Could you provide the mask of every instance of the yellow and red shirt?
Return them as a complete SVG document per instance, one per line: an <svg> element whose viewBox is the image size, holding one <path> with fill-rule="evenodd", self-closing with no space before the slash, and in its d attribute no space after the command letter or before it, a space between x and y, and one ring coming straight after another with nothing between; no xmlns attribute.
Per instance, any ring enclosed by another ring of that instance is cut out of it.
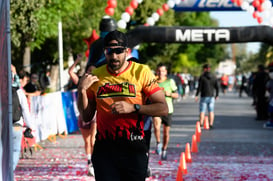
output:
<svg viewBox="0 0 273 181"><path fill-rule="evenodd" d="M112 111L111 106L114 102L119 101L124 101L128 102L132 104L144 104L147 97L160 90L155 77L147 65L140 64L135 62L129 61L128 67L122 72L118 74L114 74L109 72L106 64L94 70L92 73L98 77L99 81L93 84L87 91L88 97L91 101L95 99L97 106L97 135L96 140L108 140L113 141L117 140L140 141L142 140L144 135L143 126L143 117L136 113L124 114L113 114Z"/></svg>

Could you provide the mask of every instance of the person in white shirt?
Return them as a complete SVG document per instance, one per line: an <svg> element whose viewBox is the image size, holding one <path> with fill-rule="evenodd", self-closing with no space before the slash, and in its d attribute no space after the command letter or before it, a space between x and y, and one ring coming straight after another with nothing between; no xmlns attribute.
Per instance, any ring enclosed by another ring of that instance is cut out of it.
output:
<svg viewBox="0 0 273 181"><path fill-rule="evenodd" d="M13 130L12 134L13 144L13 170L15 170L19 160L21 151L21 143L23 132L23 128L25 122L26 126L26 127L31 128L29 129L34 130L34 125L32 121L26 96L25 95L24 91L20 88L20 84L19 83L15 83L14 80L18 78L17 75L15 67L12 65L11 64L12 78L12 87L17 89L16 92L18 96L19 101L22 112L22 115L19 120L13 121Z"/></svg>

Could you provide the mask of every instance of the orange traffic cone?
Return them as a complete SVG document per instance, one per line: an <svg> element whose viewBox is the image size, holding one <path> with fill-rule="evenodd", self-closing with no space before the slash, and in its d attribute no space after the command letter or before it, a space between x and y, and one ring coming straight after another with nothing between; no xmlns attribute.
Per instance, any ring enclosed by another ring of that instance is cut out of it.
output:
<svg viewBox="0 0 273 181"><path fill-rule="evenodd" d="M185 153L186 161L186 162L191 163L192 161L190 147L190 143L186 143Z"/></svg>
<svg viewBox="0 0 273 181"><path fill-rule="evenodd" d="M200 142L201 138L201 128L200 123L198 120L196 124L196 129L195 133L197 142Z"/></svg>
<svg viewBox="0 0 273 181"><path fill-rule="evenodd" d="M206 130L210 129L209 124L208 116L205 116L204 125L204 129L208 129Z"/></svg>
<svg viewBox="0 0 273 181"><path fill-rule="evenodd" d="M191 152L196 153L198 152L198 147L196 139L196 135L194 135L193 134L192 139Z"/></svg>
<svg viewBox="0 0 273 181"><path fill-rule="evenodd" d="M182 168L181 166L178 166L177 177L176 176L176 181L183 181Z"/></svg>
<svg viewBox="0 0 273 181"><path fill-rule="evenodd" d="M180 165L179 165L182 169L182 173L185 174L187 174L187 167L185 158L185 154L186 153L182 152L180 158Z"/></svg>

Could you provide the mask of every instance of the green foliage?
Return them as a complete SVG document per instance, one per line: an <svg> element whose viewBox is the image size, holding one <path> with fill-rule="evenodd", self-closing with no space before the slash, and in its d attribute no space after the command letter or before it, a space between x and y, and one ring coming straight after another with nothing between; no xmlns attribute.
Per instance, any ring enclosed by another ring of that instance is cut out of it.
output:
<svg viewBox="0 0 273 181"><path fill-rule="evenodd" d="M78 0L68 0L64 1L60 0L41 0L37 1L19 0L10 0L10 6L12 38L12 42L17 48L25 44L33 49L40 46L45 40L46 38L57 37L58 33L58 22L64 17L74 17L81 9L82 1Z"/></svg>
<svg viewBox="0 0 273 181"><path fill-rule="evenodd" d="M256 72L257 70L257 65L260 64L258 59L258 55L256 54L254 54L250 56L246 61L242 62L240 62L240 67L239 72L243 73Z"/></svg>
<svg viewBox="0 0 273 181"><path fill-rule="evenodd" d="M68 0L64 1L60 0L42 0L38 1L18 0L12 0L10 9L11 19L11 32L12 47L12 57L13 61L18 62L22 62L22 58L24 54L24 47L30 47L33 53L37 48L41 50L41 46L45 43L47 39L55 38L56 39L53 46L55 47L53 52L46 52L52 56L57 53L56 50L57 50L58 24L63 18L67 18L68 22L78 14L81 10L83 0ZM44 58L49 56L47 55L40 55L39 62L48 61L48 60ZM35 58L33 64L37 64L36 60Z"/></svg>
<svg viewBox="0 0 273 181"><path fill-rule="evenodd" d="M270 45L264 43L260 45L262 46L261 47L259 52L257 56L258 56L259 61L263 64L266 65L270 64L273 60L273 47Z"/></svg>
<svg viewBox="0 0 273 181"><path fill-rule="evenodd" d="M215 20L214 22L210 17L208 12L176 12L175 18L178 23L179 26L183 25L188 26L202 26L200 27L207 26L216 26Z"/></svg>
<svg viewBox="0 0 273 181"><path fill-rule="evenodd" d="M173 71L176 72L184 72L184 70L182 69L189 68L191 66L191 62L188 60L188 56L185 54L181 54L183 53L179 54L178 59L175 63L174 66Z"/></svg>
<svg viewBox="0 0 273 181"><path fill-rule="evenodd" d="M35 17L35 13L41 8L45 5L45 0L42 0L38 2L34 1L22 0L10 0L10 18L11 34L11 38L12 42L15 47L25 46L32 41L33 37L33 34L37 34L38 29L39 25L37 18Z"/></svg>
<svg viewBox="0 0 273 181"><path fill-rule="evenodd" d="M257 67L259 64L263 64L265 67L273 61L273 48L272 46L268 44L262 43L260 49L258 53L252 54L247 56L245 52L245 54L240 53L242 52L242 49L237 50L238 54L236 57L237 64L239 64L239 71L243 73L247 73L257 71Z"/></svg>

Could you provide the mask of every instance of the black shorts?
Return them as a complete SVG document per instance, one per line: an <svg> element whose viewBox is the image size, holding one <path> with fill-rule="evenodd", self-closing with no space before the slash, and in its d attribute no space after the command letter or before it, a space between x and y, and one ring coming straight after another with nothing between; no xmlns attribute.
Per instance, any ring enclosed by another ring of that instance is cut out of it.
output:
<svg viewBox="0 0 273 181"><path fill-rule="evenodd" d="M132 153L126 152L110 152L112 151L105 153L107 152L102 153L102 152L93 153L92 157L92 161L95 173L95 177L96 181L145 181L146 177L147 168L148 162L148 157L147 153L143 152L136 153L136 152Z"/></svg>
<svg viewBox="0 0 273 181"><path fill-rule="evenodd" d="M168 114L167 116L161 116L162 124L164 124L166 126L171 126L172 118L172 114Z"/></svg>

